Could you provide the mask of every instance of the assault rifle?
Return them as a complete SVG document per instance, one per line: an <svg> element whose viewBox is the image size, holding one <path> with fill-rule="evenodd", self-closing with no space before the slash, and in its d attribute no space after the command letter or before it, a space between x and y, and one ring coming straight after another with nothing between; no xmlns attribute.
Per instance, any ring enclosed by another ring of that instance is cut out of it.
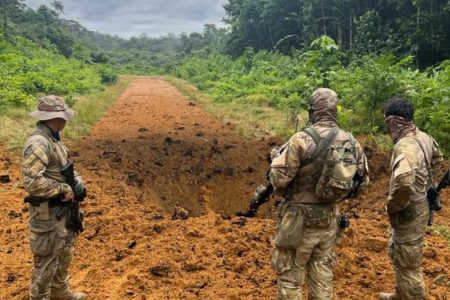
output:
<svg viewBox="0 0 450 300"><path fill-rule="evenodd" d="M435 211L439 211L443 208L442 207L440 200L440 192L444 189L450 185L450 170L448 170L441 181L436 188L433 184L430 188L427 193L427 198L429 206L430 214L428 225L429 226L433 225L434 221L434 213Z"/></svg>
<svg viewBox="0 0 450 300"><path fill-rule="evenodd" d="M84 201L84 200L87 195L85 189L79 194L75 193L76 179L75 181L74 165L72 161L70 161L61 169L61 173L66 179L67 184L71 187L75 194L74 199L69 205L69 216L67 222L67 227L73 230L76 235L84 231L83 224L83 213L80 209L80 202Z"/></svg>
<svg viewBox="0 0 450 300"><path fill-rule="evenodd" d="M271 196L274 194L274 186L269 182L266 186L262 185L257 188L253 197L250 201L249 208L246 212L240 212L236 213L237 216L250 217L250 218L255 217L260 206L269 201ZM351 192L342 200L355 197L359 188L363 182L363 178L357 172L353 179L353 186ZM351 225L349 220L346 215L341 215L341 218L339 222L340 226L342 226L342 229L348 228Z"/></svg>
<svg viewBox="0 0 450 300"><path fill-rule="evenodd" d="M248 211L244 212L240 212L236 213L237 216L250 217L250 218L255 217L257 213L260 206L269 201L270 197L272 196L274 192L274 188L272 184L268 182L268 184L264 186L264 185L259 186L256 190L254 196L250 201L249 207Z"/></svg>

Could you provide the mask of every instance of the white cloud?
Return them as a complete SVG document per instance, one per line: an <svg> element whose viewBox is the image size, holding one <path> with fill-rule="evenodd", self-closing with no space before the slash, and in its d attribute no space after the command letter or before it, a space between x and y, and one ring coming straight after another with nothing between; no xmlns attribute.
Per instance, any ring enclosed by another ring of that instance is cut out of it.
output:
<svg viewBox="0 0 450 300"><path fill-rule="evenodd" d="M113 34L128 38L132 36L137 36L141 34L147 34L148 36L157 37L168 33L197 32L202 31L204 23L220 25L225 12L222 6L228 1L226 0L132 0L105 0L101 1L87 0L61 0L65 8L64 18L74 20L90 30ZM25 3L31 7L36 8L40 5L50 5L54 0L25 0Z"/></svg>

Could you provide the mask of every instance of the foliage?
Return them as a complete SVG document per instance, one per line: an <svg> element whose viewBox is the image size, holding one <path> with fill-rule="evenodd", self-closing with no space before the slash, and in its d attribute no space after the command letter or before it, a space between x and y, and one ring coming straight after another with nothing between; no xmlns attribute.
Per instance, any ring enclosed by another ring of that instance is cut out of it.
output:
<svg viewBox="0 0 450 300"><path fill-rule="evenodd" d="M343 62L348 58L329 37L320 37L310 45L311 50L303 53L295 51L289 56L276 52L261 51L256 52L251 48L247 48L241 57L235 58L219 53L201 54L187 57L178 65L172 68L172 74L194 83L197 87L211 95L212 99L218 103L248 103L258 107L271 106L296 116L299 109L306 109L311 94L318 87L327 86L337 91L341 99L339 116L341 125L357 134L378 134L384 131L382 107L387 98L397 95L405 95L413 101L416 107L415 119L418 126L435 137L448 154L450 153L450 107L449 99L450 91L450 61L444 62L436 68L421 72L413 66L413 57L409 56L400 59L392 55L366 55L352 61L346 66ZM305 124L307 120L301 120L301 124Z"/></svg>
<svg viewBox="0 0 450 300"><path fill-rule="evenodd" d="M53 51L46 50L37 46L30 41L20 37L8 41L0 35L0 111L12 107L28 106L38 96L44 94L70 95L75 94L82 94L100 86L101 80L99 73L96 67L90 66L78 60L72 59L68 59L57 53L56 49Z"/></svg>
<svg viewBox="0 0 450 300"><path fill-rule="evenodd" d="M70 104L77 113L77 117L73 121L68 123L67 127L63 133L67 138L76 139L87 134L92 126L104 113L117 98L121 95L128 85L131 79L129 76L121 76L117 84L113 86L108 86L103 89L98 89L87 95L80 96L66 97L66 102ZM0 114L0 126L2 129L0 132L0 143L6 146L11 150L21 150L25 141L35 126L36 121L28 115L31 110L34 110L34 107L12 107L8 109L7 114Z"/></svg>
<svg viewBox="0 0 450 300"><path fill-rule="evenodd" d="M336 40L340 48L347 52L361 54L387 52L399 55L415 55L416 64L421 68L435 64L450 56L450 2L446 0L392 0L386 1L338 0L229 0L225 6L226 14L225 21L231 28L230 37L228 41L227 52L236 57L242 54L248 46L258 50L278 50L288 55L292 48L306 50L312 41L323 35L327 35Z"/></svg>
<svg viewBox="0 0 450 300"><path fill-rule="evenodd" d="M111 68L104 67L100 69L101 84L113 85L116 84L118 80L118 78L117 74L115 74Z"/></svg>

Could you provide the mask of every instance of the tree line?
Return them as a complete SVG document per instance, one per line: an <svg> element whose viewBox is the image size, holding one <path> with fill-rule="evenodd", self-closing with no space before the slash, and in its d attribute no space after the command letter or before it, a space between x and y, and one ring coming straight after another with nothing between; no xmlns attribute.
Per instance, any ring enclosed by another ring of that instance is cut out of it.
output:
<svg viewBox="0 0 450 300"><path fill-rule="evenodd" d="M414 55L416 64L421 68L436 64L450 56L450 2L445 0L263 0L229 0L225 6L226 12L225 22L231 27L227 48L228 53L237 56L243 53L246 47L251 47L256 50L277 50L287 54L293 49L305 49L314 40L323 35L329 36L335 40L340 48L353 54L382 53L393 53L399 55Z"/></svg>

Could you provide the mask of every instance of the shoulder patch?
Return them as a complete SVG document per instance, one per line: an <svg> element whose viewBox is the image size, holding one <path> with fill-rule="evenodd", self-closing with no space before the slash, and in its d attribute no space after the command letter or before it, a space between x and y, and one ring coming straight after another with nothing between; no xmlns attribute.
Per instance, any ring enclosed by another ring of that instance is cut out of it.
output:
<svg viewBox="0 0 450 300"><path fill-rule="evenodd" d="M30 141L26 146L24 152L24 157L25 159L33 155L37 157L39 159L45 164L47 164L49 159L48 152L49 149L47 144L42 141L30 139Z"/></svg>

